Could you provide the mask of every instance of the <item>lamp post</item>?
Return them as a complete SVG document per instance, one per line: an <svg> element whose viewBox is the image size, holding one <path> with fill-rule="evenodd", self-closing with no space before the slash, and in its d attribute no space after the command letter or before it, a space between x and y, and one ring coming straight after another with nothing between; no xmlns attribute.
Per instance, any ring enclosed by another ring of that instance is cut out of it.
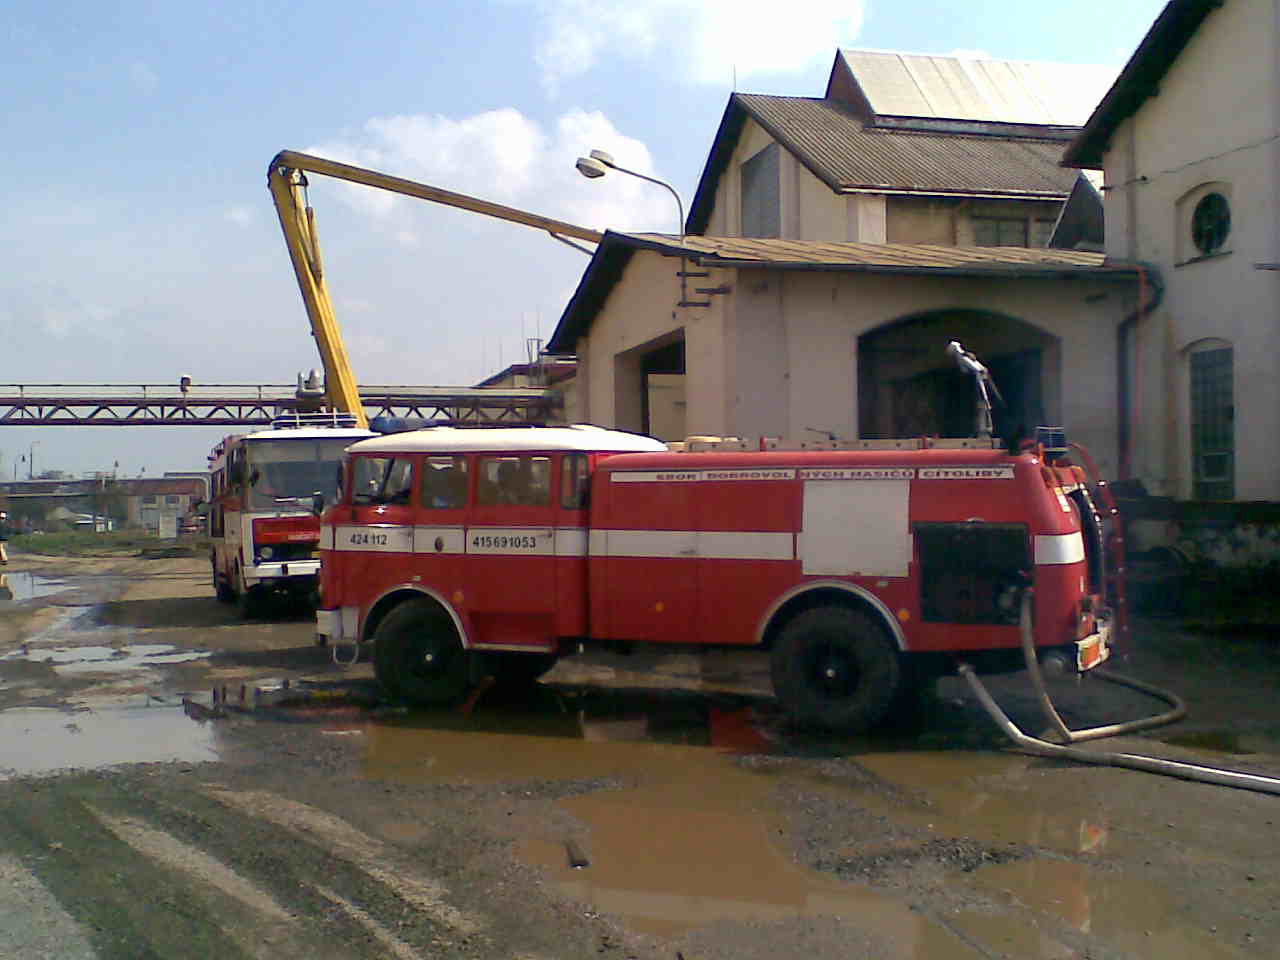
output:
<svg viewBox="0 0 1280 960"><path fill-rule="evenodd" d="M592 149L587 157L579 157L574 165L581 175L589 179L597 179L604 176L608 170L614 170L663 187L672 195L677 205L679 221L678 226L681 247L680 284L680 306L688 306L687 281L688 274L686 257L684 252L685 240L685 220L683 204L678 193L673 186L665 181L619 166L613 159L612 155L605 151Z"/></svg>
<svg viewBox="0 0 1280 960"><path fill-rule="evenodd" d="M674 187L665 181L624 168L615 163L611 154L601 150L592 149L588 157L579 157L574 167L587 179L596 179L602 177L611 169L663 187L670 192L677 204L679 220L678 229L682 246L685 240L684 224L685 220L682 201Z"/></svg>

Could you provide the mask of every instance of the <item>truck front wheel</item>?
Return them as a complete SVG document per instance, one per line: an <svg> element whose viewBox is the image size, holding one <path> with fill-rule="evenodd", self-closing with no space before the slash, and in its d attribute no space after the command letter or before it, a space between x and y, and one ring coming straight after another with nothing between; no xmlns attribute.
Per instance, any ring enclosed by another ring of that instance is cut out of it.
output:
<svg viewBox="0 0 1280 960"><path fill-rule="evenodd" d="M392 697L423 705L448 703L457 700L466 692L468 677L468 656L449 617L428 600L413 599L401 603L384 618L376 630L374 656L375 674L380 684Z"/></svg>
<svg viewBox="0 0 1280 960"><path fill-rule="evenodd" d="M212 571L212 580L216 598L219 602L229 604L233 602L236 598L235 592L225 578L221 576L218 570L216 559L211 559Z"/></svg>
<svg viewBox="0 0 1280 960"><path fill-rule="evenodd" d="M856 732L872 728L885 717L904 679L898 655L886 633L867 613L844 607L819 607L800 613L781 630L772 649L771 672L775 694L794 719L802 725Z"/></svg>

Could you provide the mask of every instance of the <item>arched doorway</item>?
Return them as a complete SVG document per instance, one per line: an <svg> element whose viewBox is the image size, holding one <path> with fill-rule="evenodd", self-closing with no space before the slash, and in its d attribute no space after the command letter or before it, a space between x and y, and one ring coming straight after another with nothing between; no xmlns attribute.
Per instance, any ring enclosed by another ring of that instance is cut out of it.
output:
<svg viewBox="0 0 1280 960"><path fill-rule="evenodd" d="M859 433L864 440L919 436L966 437L975 433L975 390L972 378L959 371L944 351L950 340L958 340L987 366L1005 402L995 410L996 434L1004 438L1033 435L1037 425L1061 422L1059 338L1015 317L980 309L933 310L897 319L858 337Z"/></svg>

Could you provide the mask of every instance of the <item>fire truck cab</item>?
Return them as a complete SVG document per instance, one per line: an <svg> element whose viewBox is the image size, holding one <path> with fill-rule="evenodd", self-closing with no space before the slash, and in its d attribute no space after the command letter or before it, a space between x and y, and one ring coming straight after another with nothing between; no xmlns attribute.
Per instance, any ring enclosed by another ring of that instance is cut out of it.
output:
<svg viewBox="0 0 1280 960"><path fill-rule="evenodd" d="M1103 528L1080 468L1049 459L1041 448L1012 455L985 441L866 441L848 449L758 449L771 443L692 443L678 453L650 438L592 427L429 429L358 442L348 450L339 501L322 516L319 636L323 642L373 643L376 675L393 697L428 703L457 699L480 674L513 681L533 679L584 643L753 648L768 652L776 695L804 723L849 729L873 726L909 686L950 669L958 655L982 670L1016 669L1021 662L1019 618L1024 592L1033 587L1035 647L1080 671L1107 659L1113 622L1104 589Z"/></svg>
<svg viewBox="0 0 1280 960"><path fill-rule="evenodd" d="M338 472L346 446L375 435L369 430L355 428L349 418L333 414L296 414L275 420L271 429L226 437L210 453L211 499L209 526L213 586L219 601L238 601L245 615L253 615L263 595L274 590L309 595L315 586L319 565L318 551L319 523L313 511L313 499L318 493L331 503L336 496Z"/></svg>

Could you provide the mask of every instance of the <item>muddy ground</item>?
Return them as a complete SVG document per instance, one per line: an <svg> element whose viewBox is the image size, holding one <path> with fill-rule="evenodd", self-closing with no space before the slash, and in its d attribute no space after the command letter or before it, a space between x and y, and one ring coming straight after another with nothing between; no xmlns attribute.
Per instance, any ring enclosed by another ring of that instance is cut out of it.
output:
<svg viewBox="0 0 1280 960"><path fill-rule="evenodd" d="M1036 759L1009 751L959 681L947 680L911 724L867 738L825 738L788 729L768 695L764 665L752 657L603 657L567 659L530 694L512 699L486 692L470 711L408 712L379 700L367 664L340 668L314 643L306 611L276 609L272 618L245 622L213 599L204 562L192 558L74 560L17 556L0 588L0 956L8 958L269 957L665 958L1271 957L1280 951L1280 798L1118 770ZM1280 775L1280 643L1267 627L1191 632L1180 621L1140 621L1126 671L1184 694L1191 717L1177 726L1095 745ZM1159 706L1134 693L1091 680L1054 687L1069 723L1141 716ZM992 683L997 699L1026 730L1042 729L1020 677Z"/></svg>

